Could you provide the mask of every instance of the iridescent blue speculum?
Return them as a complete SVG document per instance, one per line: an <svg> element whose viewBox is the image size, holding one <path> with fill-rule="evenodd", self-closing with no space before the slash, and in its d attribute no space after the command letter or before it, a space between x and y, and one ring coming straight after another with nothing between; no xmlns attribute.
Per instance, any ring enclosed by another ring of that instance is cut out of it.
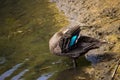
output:
<svg viewBox="0 0 120 80"><path fill-rule="evenodd" d="M78 35L74 35L74 37L73 35L70 41L69 47L73 46L75 43L78 37Z"/></svg>

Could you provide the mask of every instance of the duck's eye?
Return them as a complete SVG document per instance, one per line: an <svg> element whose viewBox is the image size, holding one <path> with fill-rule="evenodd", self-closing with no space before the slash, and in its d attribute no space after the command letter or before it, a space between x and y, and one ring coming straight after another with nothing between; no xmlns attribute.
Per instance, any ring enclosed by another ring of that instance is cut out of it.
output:
<svg viewBox="0 0 120 80"><path fill-rule="evenodd" d="M75 43L78 37L78 35L74 35L74 37L73 35L70 41L69 47L73 46Z"/></svg>

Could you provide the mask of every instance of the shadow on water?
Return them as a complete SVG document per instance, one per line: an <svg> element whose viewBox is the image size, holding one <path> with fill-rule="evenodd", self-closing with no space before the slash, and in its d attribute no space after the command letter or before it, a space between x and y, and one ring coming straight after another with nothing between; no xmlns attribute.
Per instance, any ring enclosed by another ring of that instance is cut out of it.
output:
<svg viewBox="0 0 120 80"><path fill-rule="evenodd" d="M90 80L90 78L89 74L85 73L86 72L79 69L75 70L76 69L68 69L66 70L65 70L58 74L57 78L54 80L88 80L89 79Z"/></svg>
<svg viewBox="0 0 120 80"><path fill-rule="evenodd" d="M70 67L66 69L61 71L62 72L59 72L56 79L54 80L91 80L90 75L85 71L85 67L86 68L91 65L90 62L87 61L84 56L81 56L77 61L77 68L73 68L73 64L69 61L71 60L68 60L66 61L69 66Z"/></svg>

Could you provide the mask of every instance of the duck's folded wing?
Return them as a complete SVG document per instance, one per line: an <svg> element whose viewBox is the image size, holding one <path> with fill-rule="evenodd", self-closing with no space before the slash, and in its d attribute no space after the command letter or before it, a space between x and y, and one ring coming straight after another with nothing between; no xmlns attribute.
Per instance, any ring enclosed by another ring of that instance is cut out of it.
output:
<svg viewBox="0 0 120 80"><path fill-rule="evenodd" d="M70 38L71 37L61 37L60 42L59 40L59 45L60 47L62 52L67 52L69 48Z"/></svg>
<svg viewBox="0 0 120 80"><path fill-rule="evenodd" d="M63 53L65 53L69 51L71 46L72 48L74 45L74 43L78 38L80 32L80 28L77 27L76 29L72 29L71 31L71 29L66 32L61 38L59 42L59 45ZM73 41L72 41L75 35L77 35L77 38ZM72 46L70 45L72 42Z"/></svg>

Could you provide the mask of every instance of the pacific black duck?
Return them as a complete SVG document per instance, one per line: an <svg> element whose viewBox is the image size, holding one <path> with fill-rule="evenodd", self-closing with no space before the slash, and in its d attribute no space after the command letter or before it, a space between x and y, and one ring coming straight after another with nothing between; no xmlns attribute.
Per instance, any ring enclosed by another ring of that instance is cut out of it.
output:
<svg viewBox="0 0 120 80"><path fill-rule="evenodd" d="M67 56L73 59L73 64L75 68L76 66L76 59L80 56L86 53L90 50L95 49L100 47L104 42L102 42L99 40L91 37L85 36L80 34L81 28L80 30L80 26L76 26L72 27L69 27L63 28L59 31L55 33L52 37L49 42L49 46L51 53L55 54L56 55L63 56Z"/></svg>

